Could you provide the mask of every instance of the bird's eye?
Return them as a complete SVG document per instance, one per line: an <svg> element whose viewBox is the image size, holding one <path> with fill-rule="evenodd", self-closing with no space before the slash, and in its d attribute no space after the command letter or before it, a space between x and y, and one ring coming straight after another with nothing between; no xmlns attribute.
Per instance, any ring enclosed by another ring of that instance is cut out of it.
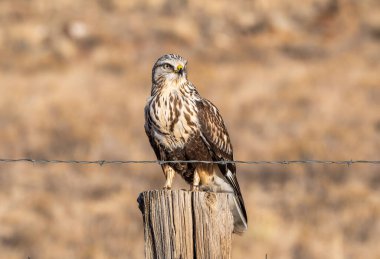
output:
<svg viewBox="0 0 380 259"><path fill-rule="evenodd" d="M163 63L163 68L167 70L168 69L172 68L172 66L170 64L166 63L164 65Z"/></svg>

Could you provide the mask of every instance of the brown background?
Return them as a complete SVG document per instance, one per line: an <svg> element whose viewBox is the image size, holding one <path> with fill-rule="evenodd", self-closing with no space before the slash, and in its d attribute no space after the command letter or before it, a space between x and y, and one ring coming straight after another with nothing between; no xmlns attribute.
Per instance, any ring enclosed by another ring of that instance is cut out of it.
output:
<svg viewBox="0 0 380 259"><path fill-rule="evenodd" d="M228 127L233 142L236 160L328 159L380 159L380 3L376 0L351 1L347 0L264 1L221 1L109 0L86 1L68 0L2 0L0 6L0 158L16 158L144 160L154 158L143 129L143 108L150 91L151 67L157 58L166 53L178 53L189 60L189 78L202 94L218 106ZM88 165L47 165L19 163L15 164L0 164L0 258L143 258L143 237L141 217L135 200L141 191L161 187L165 180L158 165ZM238 165L238 176L247 205L250 227L245 235L233 238L233 258L289 258L380 258L380 167L375 165L334 166L330 165L290 165L284 166ZM176 189L185 186L179 176L175 181Z"/></svg>

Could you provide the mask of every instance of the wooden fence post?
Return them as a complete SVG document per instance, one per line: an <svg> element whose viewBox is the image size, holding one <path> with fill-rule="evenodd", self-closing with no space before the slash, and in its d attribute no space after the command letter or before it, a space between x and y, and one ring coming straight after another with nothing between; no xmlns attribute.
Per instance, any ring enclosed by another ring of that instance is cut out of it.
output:
<svg viewBox="0 0 380 259"><path fill-rule="evenodd" d="M195 258L202 259L216 259L231 258L231 248L233 225L233 218L228 206L228 194L222 193L195 192L180 190L166 191L168 190L152 190L141 193L138 199L139 206L143 216L144 224L145 246L145 259L165 258L182 259L191 259Z"/></svg>

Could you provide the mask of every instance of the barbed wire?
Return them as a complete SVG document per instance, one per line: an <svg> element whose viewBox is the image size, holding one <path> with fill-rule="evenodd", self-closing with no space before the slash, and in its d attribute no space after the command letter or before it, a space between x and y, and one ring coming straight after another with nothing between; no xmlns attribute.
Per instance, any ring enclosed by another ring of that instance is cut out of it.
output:
<svg viewBox="0 0 380 259"><path fill-rule="evenodd" d="M380 165L380 160L291 160L269 161L245 161L239 160L229 161L225 160L215 161L189 160L162 161L158 160L63 160L51 159L53 160L45 159L19 158L15 159L8 159L0 158L0 163L12 163L27 162L35 164L76 164L85 165L96 164L101 166L109 164L155 164L182 163L190 164L191 163L218 164L227 164L231 163L238 164L251 164L258 165L262 164L271 165L278 165L301 164L330 164L345 165L349 166L353 164L371 164Z"/></svg>

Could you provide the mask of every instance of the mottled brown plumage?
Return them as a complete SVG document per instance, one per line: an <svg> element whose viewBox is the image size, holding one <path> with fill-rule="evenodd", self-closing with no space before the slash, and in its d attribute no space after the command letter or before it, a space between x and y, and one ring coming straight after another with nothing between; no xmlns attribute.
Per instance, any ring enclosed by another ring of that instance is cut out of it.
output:
<svg viewBox="0 0 380 259"><path fill-rule="evenodd" d="M192 83L187 80L186 60L178 55L168 54L158 59L152 70L152 88L150 97L145 108L145 130L151 145L158 159L162 161L194 160L207 161L233 161L233 150L227 130L218 109L209 101L201 97ZM235 193L236 199L230 202L235 221L235 232L242 233L247 227L247 217L244 203L236 176L236 170L235 163L217 164L220 174L212 164L198 163L168 163L161 165L167 181L164 188L170 189L175 172L179 174L191 185L193 190L200 189Z"/></svg>

